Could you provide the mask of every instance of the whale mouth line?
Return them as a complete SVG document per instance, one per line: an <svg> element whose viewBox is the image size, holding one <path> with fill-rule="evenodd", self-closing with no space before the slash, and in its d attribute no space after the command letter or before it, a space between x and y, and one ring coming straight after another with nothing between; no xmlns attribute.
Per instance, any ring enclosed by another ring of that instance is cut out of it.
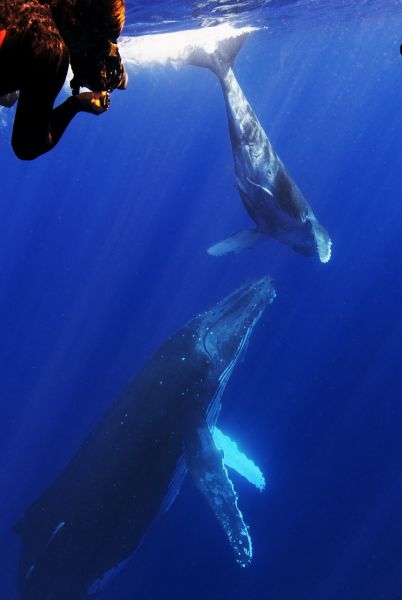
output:
<svg viewBox="0 0 402 600"><path fill-rule="evenodd" d="M233 358L219 376L219 385L216 392L213 397L208 408L207 415L207 421L209 426L214 426L218 418L219 412L220 412L221 400L232 373L241 356L246 350L253 330L262 315L265 307L263 305L258 313L254 318L251 324L247 328L247 330L240 343Z"/></svg>

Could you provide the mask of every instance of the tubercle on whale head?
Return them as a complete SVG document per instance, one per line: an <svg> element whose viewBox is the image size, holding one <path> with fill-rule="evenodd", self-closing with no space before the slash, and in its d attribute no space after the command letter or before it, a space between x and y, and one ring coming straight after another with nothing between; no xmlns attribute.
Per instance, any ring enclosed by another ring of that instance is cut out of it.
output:
<svg viewBox="0 0 402 600"><path fill-rule="evenodd" d="M245 346L254 326L267 306L275 299L276 293L270 277L267 276L243 286L230 294L200 317L199 322L197 340L197 349L202 353L207 356L213 365L220 369L232 361Z"/></svg>

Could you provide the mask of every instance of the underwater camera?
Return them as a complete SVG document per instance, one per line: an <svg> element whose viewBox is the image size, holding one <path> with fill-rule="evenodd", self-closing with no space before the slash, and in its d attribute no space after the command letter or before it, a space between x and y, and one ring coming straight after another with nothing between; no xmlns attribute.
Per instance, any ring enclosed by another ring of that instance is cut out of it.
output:
<svg viewBox="0 0 402 600"><path fill-rule="evenodd" d="M105 91L110 92L115 89L125 89L127 86L127 74L121 59L118 49L117 44L111 42L107 42L103 47L97 46L78 53L72 53L70 57L71 66L73 70L74 76L70 83L73 95L79 94L80 87L86 87L92 91L97 92Z"/></svg>

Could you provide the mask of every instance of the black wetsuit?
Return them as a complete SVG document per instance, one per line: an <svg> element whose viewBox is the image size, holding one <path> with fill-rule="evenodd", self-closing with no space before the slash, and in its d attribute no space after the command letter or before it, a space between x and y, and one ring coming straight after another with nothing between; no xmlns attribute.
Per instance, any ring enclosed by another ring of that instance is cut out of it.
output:
<svg viewBox="0 0 402 600"><path fill-rule="evenodd" d="M22 159L32 159L52 149L59 140L71 120L82 108L79 100L71 97L56 108L52 108L65 80L69 63L69 52L54 19L58 9L57 2L51 5L44 0L0 0L0 40L3 40L0 46L0 96L19 90L20 94L17 108L12 137L12 146L17 156ZM68 0L64 0L63 5L68 4Z"/></svg>

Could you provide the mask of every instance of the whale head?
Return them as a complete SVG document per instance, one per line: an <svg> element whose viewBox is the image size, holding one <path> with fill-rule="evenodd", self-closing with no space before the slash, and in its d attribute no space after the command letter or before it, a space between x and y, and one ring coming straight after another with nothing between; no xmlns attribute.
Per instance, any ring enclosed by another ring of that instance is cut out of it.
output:
<svg viewBox="0 0 402 600"><path fill-rule="evenodd" d="M243 286L226 297L201 316L198 333L198 350L206 355L217 369L221 370L237 358L245 347L254 327L267 305L273 301L276 294L271 280L268 276Z"/></svg>

